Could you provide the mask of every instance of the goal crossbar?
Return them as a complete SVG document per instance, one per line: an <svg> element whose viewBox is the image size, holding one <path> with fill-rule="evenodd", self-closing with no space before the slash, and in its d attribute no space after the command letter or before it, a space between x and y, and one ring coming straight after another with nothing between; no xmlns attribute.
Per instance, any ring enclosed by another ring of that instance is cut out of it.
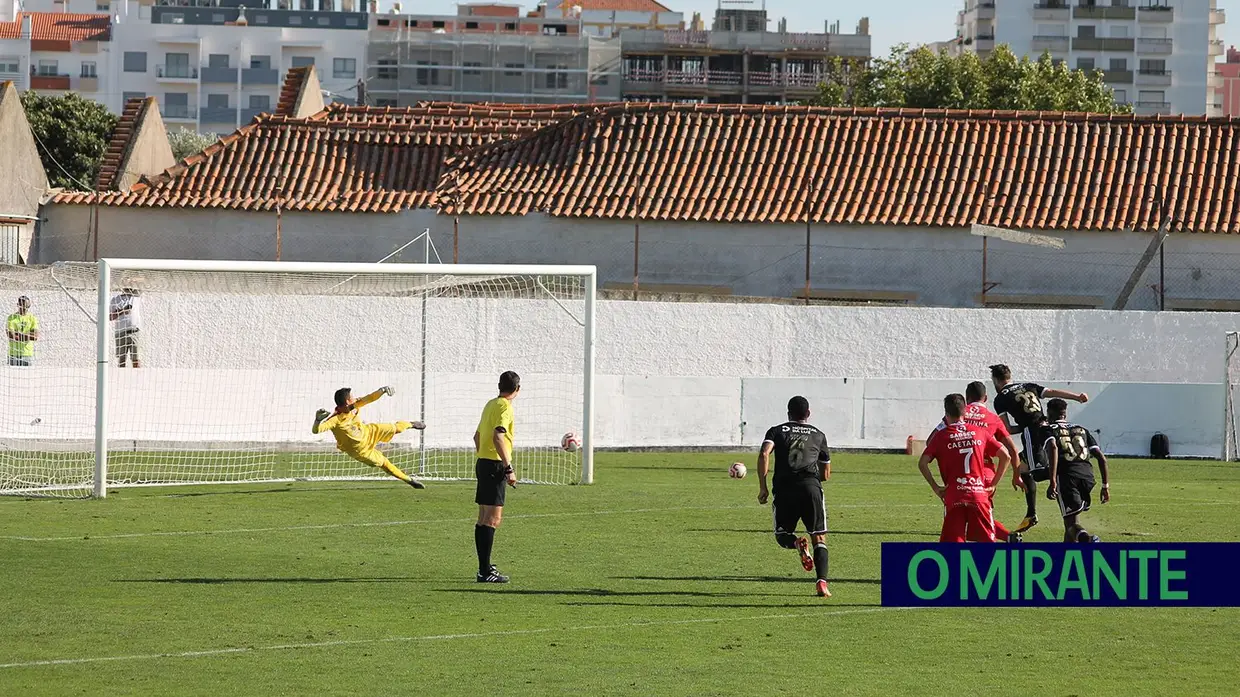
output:
<svg viewBox="0 0 1240 697"><path fill-rule="evenodd" d="M581 278L584 311L582 317L572 317L583 328L582 363L582 410L580 458L580 483L593 483L594 394L596 267L587 265L411 264L233 261L109 258L98 261L95 409L95 438L93 496L105 497L108 489L110 365L112 357L108 346L112 331L108 319L112 292L112 274L118 271L139 272L182 272L276 274L329 274L340 276L393 275L497 278L527 276L535 277L568 276ZM560 309L573 316L558 299L550 295Z"/></svg>

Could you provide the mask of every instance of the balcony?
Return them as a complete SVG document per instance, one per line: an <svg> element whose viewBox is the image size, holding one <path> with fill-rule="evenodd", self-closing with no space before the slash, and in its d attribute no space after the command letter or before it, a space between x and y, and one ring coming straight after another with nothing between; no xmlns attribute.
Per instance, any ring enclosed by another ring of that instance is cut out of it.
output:
<svg viewBox="0 0 1240 697"><path fill-rule="evenodd" d="M1163 101L1139 101L1134 104L1136 112L1143 115L1151 115L1158 114L1169 115L1171 112L1171 106L1169 102Z"/></svg>
<svg viewBox="0 0 1240 697"><path fill-rule="evenodd" d="M980 0L975 6L978 20L993 20L995 17L995 9L996 3L992 0Z"/></svg>
<svg viewBox="0 0 1240 697"><path fill-rule="evenodd" d="M238 69L226 67L203 67L201 70L201 80L204 83L219 84L236 84L238 77Z"/></svg>
<svg viewBox="0 0 1240 697"><path fill-rule="evenodd" d="M1103 81L1110 84L1133 84L1134 73L1130 70L1103 70Z"/></svg>
<svg viewBox="0 0 1240 697"><path fill-rule="evenodd" d="M1170 86L1172 83L1172 73L1167 70L1141 70L1137 72L1136 80L1136 84L1140 86Z"/></svg>
<svg viewBox="0 0 1240 697"><path fill-rule="evenodd" d="M1131 38L1076 37L1072 39L1072 49L1078 51L1112 51L1133 52L1135 40Z"/></svg>
<svg viewBox="0 0 1240 697"><path fill-rule="evenodd" d="M1168 23L1174 21L1174 12L1172 7L1168 6L1140 6L1138 13L1138 19L1143 22Z"/></svg>
<svg viewBox="0 0 1240 697"><path fill-rule="evenodd" d="M1035 35L1032 39L1032 48L1039 53L1045 51L1049 51L1057 53L1067 52L1069 49L1069 38L1065 36L1051 36Z"/></svg>
<svg viewBox="0 0 1240 697"><path fill-rule="evenodd" d="M195 121L196 110L192 109L188 104L161 104L160 109L161 115L165 121Z"/></svg>
<svg viewBox="0 0 1240 697"><path fill-rule="evenodd" d="M1207 84L1210 89L1220 89L1224 87L1225 83L1225 76L1220 72L1216 70L1213 70L1208 73L1207 80Z"/></svg>
<svg viewBox="0 0 1240 697"><path fill-rule="evenodd" d="M1226 23L1226 15L1224 10L1220 9L1210 9L1209 22L1212 25L1221 25Z"/></svg>
<svg viewBox="0 0 1240 697"><path fill-rule="evenodd" d="M1224 42L1220 39L1211 39L1208 43L1208 53L1212 56L1218 56L1224 54Z"/></svg>
<svg viewBox="0 0 1240 697"><path fill-rule="evenodd" d="M1173 40L1169 38L1141 38L1137 40L1137 53L1144 55L1170 55L1173 51Z"/></svg>
<svg viewBox="0 0 1240 697"><path fill-rule="evenodd" d="M36 74L30 76L30 89L35 90L70 90L70 76L66 74Z"/></svg>
<svg viewBox="0 0 1240 697"><path fill-rule="evenodd" d="M157 79L173 82L182 81L196 81L199 75L198 68L186 65L169 65L161 64L156 66L156 73Z"/></svg>
<svg viewBox="0 0 1240 697"><path fill-rule="evenodd" d="M994 34L987 34L983 35L979 35L974 38L974 47L977 52L984 52L993 51L995 44L995 38Z"/></svg>
<svg viewBox="0 0 1240 697"><path fill-rule="evenodd" d="M261 85L275 85L279 83L279 75L277 70L266 68L251 68L242 70L242 86Z"/></svg>
<svg viewBox="0 0 1240 697"><path fill-rule="evenodd" d="M1067 0L1040 0L1034 4L1034 19L1045 19L1061 21L1067 21L1070 17L1070 10Z"/></svg>
<svg viewBox="0 0 1240 697"><path fill-rule="evenodd" d="M793 72L781 73L777 71L768 72L749 72L749 86L756 88L766 88L802 90L815 90L823 79L821 74L810 72Z"/></svg>
<svg viewBox="0 0 1240 697"><path fill-rule="evenodd" d="M204 107L199 110L199 122L202 124L225 124L234 127L237 121L238 109L229 107Z"/></svg>
<svg viewBox="0 0 1240 697"><path fill-rule="evenodd" d="M73 90L80 92L94 92L98 91L98 79L96 75L84 75L77 78L74 82Z"/></svg>
<svg viewBox="0 0 1240 697"><path fill-rule="evenodd" d="M1136 18L1136 8L1119 6L1102 6L1094 4L1086 4L1082 3L1073 8L1073 17L1077 19L1100 20L1131 20Z"/></svg>

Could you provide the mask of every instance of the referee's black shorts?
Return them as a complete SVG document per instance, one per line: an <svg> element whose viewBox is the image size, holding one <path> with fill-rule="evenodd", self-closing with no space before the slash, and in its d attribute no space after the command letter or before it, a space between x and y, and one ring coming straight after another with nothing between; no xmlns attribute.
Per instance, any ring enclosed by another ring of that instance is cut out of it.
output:
<svg viewBox="0 0 1240 697"><path fill-rule="evenodd" d="M475 502L480 505L495 506L503 506L505 501L507 477L505 473L505 468L501 460L479 459L476 462L476 478L477 482Z"/></svg>

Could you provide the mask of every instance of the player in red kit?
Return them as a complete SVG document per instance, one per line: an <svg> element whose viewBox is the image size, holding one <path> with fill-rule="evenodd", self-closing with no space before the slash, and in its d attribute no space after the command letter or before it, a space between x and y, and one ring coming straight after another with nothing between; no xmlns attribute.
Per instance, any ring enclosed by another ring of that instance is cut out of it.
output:
<svg viewBox="0 0 1240 697"><path fill-rule="evenodd" d="M1008 451L984 428L964 420L965 398L959 394L950 394L944 400L945 426L932 434L917 465L927 482L946 507L940 542L995 542L995 535L991 502L996 482L1002 477L1011 461ZM938 484L928 467L932 461L937 461L943 484ZM986 458L997 456L998 464L993 473L986 464Z"/></svg>

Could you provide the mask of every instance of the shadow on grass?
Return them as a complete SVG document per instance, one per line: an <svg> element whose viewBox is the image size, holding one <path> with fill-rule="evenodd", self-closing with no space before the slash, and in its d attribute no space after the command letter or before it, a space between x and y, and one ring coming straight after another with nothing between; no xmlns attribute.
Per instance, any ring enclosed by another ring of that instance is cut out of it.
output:
<svg viewBox="0 0 1240 697"><path fill-rule="evenodd" d="M775 603L769 604L747 603L642 603L620 602L574 602L562 603L566 606L585 607L625 606L630 607L688 608L699 609L732 608L743 609L753 608L760 609L809 609L819 606L825 609L857 607L858 608L881 607L881 603L842 603L824 599L820 600L820 605L812 602L817 599L807 594L805 602L797 603Z"/></svg>
<svg viewBox="0 0 1240 697"><path fill-rule="evenodd" d="M441 588L434 591L446 593L460 593L537 596L553 596L622 597L678 597L723 598L765 596L774 597L788 597L788 595L776 593L681 591L617 591L605 589L518 589L489 586L482 586L473 588Z"/></svg>
<svg viewBox="0 0 1240 697"><path fill-rule="evenodd" d="M742 582L765 583L793 583L802 584L812 582L812 577L807 575L799 578L778 576L738 575L724 575L720 576L634 576L612 577L618 580L655 581L674 582ZM878 579L834 578L830 578L829 583L834 584L839 583L877 585L882 582ZM754 595L749 592L743 595Z"/></svg>
<svg viewBox="0 0 1240 697"><path fill-rule="evenodd" d="M287 577L255 577L251 578L162 578L140 579L112 579L116 583L151 583L174 584L218 585L233 584L277 584L281 583L296 584L370 583L394 583L425 580L420 578L412 577L351 577L329 578Z"/></svg>
<svg viewBox="0 0 1240 697"><path fill-rule="evenodd" d="M838 531L832 530L827 533L828 540L834 536L892 536L938 538L940 533L923 532L902 530L848 530ZM773 535L773 531L769 529L733 529L713 528L711 529L687 529L686 532L707 533L725 533Z"/></svg>
<svg viewBox="0 0 1240 697"><path fill-rule="evenodd" d="M278 493L295 493L299 494L318 493L337 493L342 491L359 490L378 490L387 486L395 488L396 480L389 482L385 480L344 486L336 486L329 483L325 486L321 482L306 483L301 486L293 485L279 488L259 489L246 489L211 491L191 492L168 494L151 494L163 498L185 498L219 496L250 495Z"/></svg>

